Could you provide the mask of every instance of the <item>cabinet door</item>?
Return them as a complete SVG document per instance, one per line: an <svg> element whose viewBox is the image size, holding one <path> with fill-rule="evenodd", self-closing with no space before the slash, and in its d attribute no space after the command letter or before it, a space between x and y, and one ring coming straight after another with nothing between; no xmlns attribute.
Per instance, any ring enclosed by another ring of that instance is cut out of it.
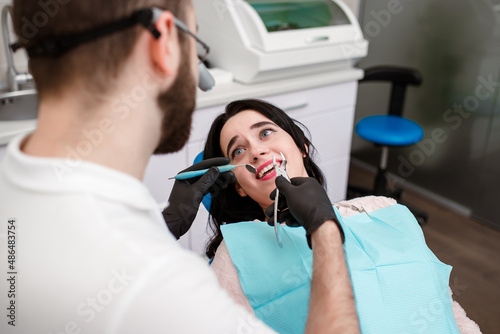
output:
<svg viewBox="0 0 500 334"><path fill-rule="evenodd" d="M338 84L292 92L263 98L265 100L278 106L285 111L292 117L299 115L303 115L341 109L354 106L356 101L357 87L357 82L347 82Z"/></svg>
<svg viewBox="0 0 500 334"><path fill-rule="evenodd" d="M187 155L187 151L185 148L177 153L162 155L155 155L151 157L145 173L144 182L158 203L162 203L167 201L175 180L169 180L169 178L176 175L180 171L184 169L188 166Z"/></svg>
<svg viewBox="0 0 500 334"><path fill-rule="evenodd" d="M162 208L167 206L170 193L174 184L174 180L169 180L168 178L173 176L183 169L185 169L188 165L186 149L185 148L177 153L162 155L155 155L151 157L145 173L144 182L157 202L160 204L158 210L162 211ZM189 249L191 244L189 235L184 235L179 241L180 245Z"/></svg>
<svg viewBox="0 0 500 334"><path fill-rule="evenodd" d="M190 236L190 249L194 252L201 255L205 253L205 247L212 234L209 225L208 221L209 217L208 210L201 204L196 217L196 218L189 232ZM192 163L197 155L203 150L205 141L198 140L194 142L189 143L187 147L188 155L188 160ZM206 123L210 126L213 120ZM208 128L205 135L208 134ZM214 117L216 115L211 115Z"/></svg>
<svg viewBox="0 0 500 334"><path fill-rule="evenodd" d="M297 119L308 128L311 134L311 140L316 149L316 155L314 159L318 164L325 176L327 184L327 190L329 197L332 202L336 202L345 199L346 194L350 152L354 113L354 106L338 110L331 110L316 114L300 117Z"/></svg>
<svg viewBox="0 0 500 334"><path fill-rule="evenodd" d="M8 146L2 145L4 146L0 146L0 162L1 162L5 154L6 151L6 147Z"/></svg>

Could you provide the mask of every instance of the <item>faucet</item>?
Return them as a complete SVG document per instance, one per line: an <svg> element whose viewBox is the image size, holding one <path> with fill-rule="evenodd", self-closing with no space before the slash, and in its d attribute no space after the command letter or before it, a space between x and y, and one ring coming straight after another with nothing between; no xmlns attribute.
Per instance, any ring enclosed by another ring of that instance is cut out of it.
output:
<svg viewBox="0 0 500 334"><path fill-rule="evenodd" d="M16 69L14 64L13 55L10 45L11 44L8 23L8 15L9 13L12 19L13 15L13 8L11 5L7 5L2 8L1 18L2 28L4 44L8 66L7 75L7 83L9 91L15 91L19 90L19 85L22 84L30 83L34 80L30 73L19 73Z"/></svg>

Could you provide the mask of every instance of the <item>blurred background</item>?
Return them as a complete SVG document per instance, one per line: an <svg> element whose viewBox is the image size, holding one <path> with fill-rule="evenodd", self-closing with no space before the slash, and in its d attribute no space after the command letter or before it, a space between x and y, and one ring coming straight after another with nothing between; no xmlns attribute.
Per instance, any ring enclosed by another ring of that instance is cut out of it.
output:
<svg viewBox="0 0 500 334"><path fill-rule="evenodd" d="M380 0L362 1L360 8L360 22L365 36L370 42L368 56L357 65L363 69L376 65L396 65L412 67L420 70L423 77L422 87L409 88L403 115L423 125L425 132L424 140L418 145L402 149L391 149L389 169L392 173L403 177L409 182L440 197L456 208L493 227L500 228L500 220L495 206L500 197L500 137L499 79L500 56L500 1L495 0L415 1L401 1L400 12L393 15L388 9L390 1ZM366 83L359 86L355 122L363 117L387 110L389 92L383 91L390 88ZM361 161L377 165L380 155L372 146L358 137L353 135L352 156ZM442 129L444 133L442 143L434 141L432 134L435 129Z"/></svg>
<svg viewBox="0 0 500 334"><path fill-rule="evenodd" d="M500 0L441 0L399 1L398 11L390 11L395 1L371 0L359 2L359 20L365 37L370 42L368 55L356 65L363 69L380 65L392 65L416 68L422 73L423 82L420 87L408 87L403 115L419 123L424 129L424 139L416 145L399 149L391 148L389 158L389 181L392 186L405 188L403 200L427 212L429 219L423 230L428 244L440 260L453 266L450 283L455 298L465 309L469 317L478 323L483 333L500 333L500 289L497 284L500 280L500 219L497 211L500 198L500 107L499 103L500 31ZM380 149L353 134L349 183L368 187L372 186L374 173L380 159ZM355 116L355 124L363 117L387 112L390 90L389 85L364 83L359 86Z"/></svg>

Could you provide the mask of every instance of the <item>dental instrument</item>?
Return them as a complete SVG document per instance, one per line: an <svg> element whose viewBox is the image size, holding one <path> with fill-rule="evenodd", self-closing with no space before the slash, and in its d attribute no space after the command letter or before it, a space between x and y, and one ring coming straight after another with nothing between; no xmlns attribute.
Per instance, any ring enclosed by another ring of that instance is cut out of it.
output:
<svg viewBox="0 0 500 334"><path fill-rule="evenodd" d="M286 166L287 162L285 157L281 151L280 153L282 158L281 165L278 165L276 161L276 157L277 156L273 155L273 163L276 174L276 177L281 176L282 176L289 182L291 182L289 177L286 172ZM277 187L276 191L275 200L274 212L275 224L275 232L279 247L282 248L282 244L280 234L280 225L278 221L277 215L278 205L279 194L279 190Z"/></svg>
<svg viewBox="0 0 500 334"><path fill-rule="evenodd" d="M180 173L173 177L170 177L169 180L171 179L182 180L193 178L204 174L210 169L203 169L201 170L191 171ZM253 165L249 164L234 165L228 164L229 165L217 166L217 168L221 173L224 172L230 171L235 168L238 167L246 167L247 171L248 171L253 174L254 174L258 171L257 170Z"/></svg>

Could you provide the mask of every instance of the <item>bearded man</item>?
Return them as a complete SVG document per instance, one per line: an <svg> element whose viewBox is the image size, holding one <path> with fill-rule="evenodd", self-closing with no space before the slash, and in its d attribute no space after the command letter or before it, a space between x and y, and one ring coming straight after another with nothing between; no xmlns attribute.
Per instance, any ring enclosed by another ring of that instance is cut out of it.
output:
<svg viewBox="0 0 500 334"><path fill-rule="evenodd" d="M13 0L13 21L18 40L13 49L26 48L39 99L38 123L35 132L17 137L10 142L0 168L0 241L2 258L0 269L7 277L0 280L0 292L9 298L0 325L0 333L267 333L274 332L233 301L220 287L214 274L202 259L179 246L175 240L189 229L203 195L233 181L232 173L221 173L214 166L228 163L228 159L204 161L193 169L212 168L195 182L176 182L170 197L170 204L163 214L142 181L151 154L164 154L180 150L188 139L199 76L199 63L195 45L207 46L196 37L196 20L191 0ZM312 315L320 329L329 316L322 315L313 297L311 303L317 306ZM317 240L318 249L326 249L331 239ZM321 259L329 259L330 255L323 253Z"/></svg>

